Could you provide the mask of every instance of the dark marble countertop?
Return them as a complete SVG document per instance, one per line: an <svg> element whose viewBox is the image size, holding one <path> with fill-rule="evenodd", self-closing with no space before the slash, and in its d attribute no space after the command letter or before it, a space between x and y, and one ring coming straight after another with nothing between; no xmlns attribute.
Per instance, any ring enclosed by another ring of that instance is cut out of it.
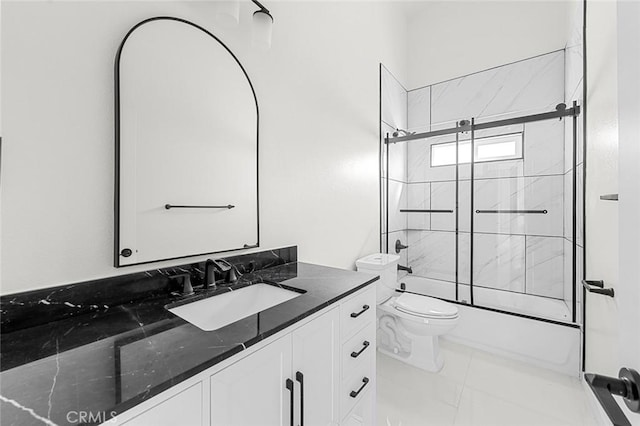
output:
<svg viewBox="0 0 640 426"><path fill-rule="evenodd" d="M179 300L166 294L154 294L148 298L5 333L1 335L0 399L1 403L0 424L7 425L77 424L77 412L108 413L120 413L276 333L375 281L375 276L305 263L293 262L243 275L233 288L265 281L278 283L304 291L300 296L214 331L204 331L169 312L165 306ZM208 294L213 295L230 290L222 288ZM204 297L197 294L193 298Z"/></svg>

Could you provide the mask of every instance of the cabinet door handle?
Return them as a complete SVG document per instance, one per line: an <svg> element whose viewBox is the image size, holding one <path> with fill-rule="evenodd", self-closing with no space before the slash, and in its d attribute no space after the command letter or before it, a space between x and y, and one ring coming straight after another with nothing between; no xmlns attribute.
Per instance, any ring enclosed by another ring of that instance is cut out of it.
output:
<svg viewBox="0 0 640 426"><path fill-rule="evenodd" d="M356 358L370 345L370 342L366 341L363 342L363 347L357 352L353 351L351 354L351 357Z"/></svg>
<svg viewBox="0 0 640 426"><path fill-rule="evenodd" d="M360 388L356 391L351 391L350 393L350 397L355 398L357 397L360 392L364 389L367 384L368 384L369 380L366 376L362 379L362 383L363 383Z"/></svg>
<svg viewBox="0 0 640 426"><path fill-rule="evenodd" d="M351 313L350 315L352 318L356 318L362 314L370 308L369 305L363 305L362 310L359 312L355 313Z"/></svg>
<svg viewBox="0 0 640 426"><path fill-rule="evenodd" d="M290 426L294 426L294 383L291 379L287 379L286 382L286 387L290 392Z"/></svg>
<svg viewBox="0 0 640 426"><path fill-rule="evenodd" d="M300 384L300 426L304 426L304 377L302 373L298 371L297 373L296 371L296 379Z"/></svg>

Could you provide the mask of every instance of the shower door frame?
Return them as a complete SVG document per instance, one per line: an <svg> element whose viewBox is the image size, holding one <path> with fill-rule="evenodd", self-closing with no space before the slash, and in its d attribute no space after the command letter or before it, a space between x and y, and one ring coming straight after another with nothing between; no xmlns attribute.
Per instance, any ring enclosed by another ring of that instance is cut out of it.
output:
<svg viewBox="0 0 640 426"><path fill-rule="evenodd" d="M386 173L385 180L385 226L384 233L386 241L384 248L385 253L389 253L389 148L390 144L420 140L438 136L455 134L456 151L455 178L455 300L451 300L432 296L449 302L486 310L574 328L581 328L577 321L577 264L576 260L577 250L577 167L577 121L582 109L577 102L573 100L572 108L567 108L565 104L559 104L554 111L480 123L475 123L475 118L457 121L455 127L390 138L388 133L384 136ZM561 120L566 117L572 117L572 240L572 296L571 323L486 306L482 306L474 304L473 278L474 270L474 205L475 131L480 130L557 119ZM471 151L470 170L470 240L469 263L470 275L469 279L470 303L459 301L459 209L459 134L470 132L470 147ZM406 292L406 290L398 289L397 291Z"/></svg>

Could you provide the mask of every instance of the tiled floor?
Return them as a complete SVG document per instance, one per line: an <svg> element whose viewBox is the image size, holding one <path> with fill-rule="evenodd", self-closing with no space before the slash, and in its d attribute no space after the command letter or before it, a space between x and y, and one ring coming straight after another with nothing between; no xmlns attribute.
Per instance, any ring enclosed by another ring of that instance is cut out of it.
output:
<svg viewBox="0 0 640 426"><path fill-rule="evenodd" d="M377 371L377 387L378 426L448 425L501 426L552 426L559 425L592 426L596 424L586 400L582 386L578 379L491 354L441 339L441 347L445 361L444 369L437 374L429 373L393 359L378 352Z"/></svg>

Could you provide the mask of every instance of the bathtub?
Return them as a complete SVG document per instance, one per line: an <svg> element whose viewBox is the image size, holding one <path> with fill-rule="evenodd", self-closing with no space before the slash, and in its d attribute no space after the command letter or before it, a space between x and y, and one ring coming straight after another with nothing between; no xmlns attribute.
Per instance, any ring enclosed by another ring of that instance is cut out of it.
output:
<svg viewBox="0 0 640 426"><path fill-rule="evenodd" d="M571 323L572 315L571 309L565 301L518 293L474 286L474 306L467 304L470 300L469 286L460 284L458 288L459 311L460 319L458 326L451 332L441 337L460 343L572 376L579 377L581 370L581 329L576 325ZM449 300L455 299L455 283L408 275L399 279L398 288L402 282L408 291Z"/></svg>

